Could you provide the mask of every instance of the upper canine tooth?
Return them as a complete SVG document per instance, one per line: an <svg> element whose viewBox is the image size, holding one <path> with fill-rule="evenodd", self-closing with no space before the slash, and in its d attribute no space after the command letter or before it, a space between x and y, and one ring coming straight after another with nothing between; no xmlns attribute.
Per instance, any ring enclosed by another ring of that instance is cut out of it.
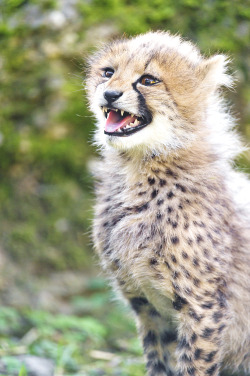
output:
<svg viewBox="0 0 250 376"><path fill-rule="evenodd" d="M121 116L123 116L124 112L125 111L121 110Z"/></svg>
<svg viewBox="0 0 250 376"><path fill-rule="evenodd" d="M105 112L109 111L108 110L108 108L106 107L104 107Z"/></svg>
<svg viewBox="0 0 250 376"><path fill-rule="evenodd" d="M119 110L117 109L113 109L117 112Z"/></svg>

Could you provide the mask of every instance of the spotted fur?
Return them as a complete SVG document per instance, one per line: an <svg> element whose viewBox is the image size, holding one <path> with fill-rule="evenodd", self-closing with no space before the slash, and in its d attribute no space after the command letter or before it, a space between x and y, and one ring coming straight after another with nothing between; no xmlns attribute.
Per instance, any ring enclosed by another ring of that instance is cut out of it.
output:
<svg viewBox="0 0 250 376"><path fill-rule="evenodd" d="M222 85L230 86L232 81L226 70L227 58L221 55L204 58L193 44L164 32L150 33L130 39L117 40L105 46L90 58L87 85L90 106L97 119L95 142L101 150L102 158L95 170L97 180L95 214L93 230L94 243L104 268L108 273L116 290L128 301L135 315L144 350L148 376L217 376L223 367L240 368L242 372L250 370L250 280L249 276L250 256L249 242L250 238L250 185L246 177L232 168L232 159L242 150L239 140L232 128L233 122L221 99L219 89ZM135 133L125 137L104 135L105 118L100 107L108 105L103 93L108 90L118 91L122 94L111 105L139 116L146 112L151 114L151 121L147 126ZM145 86L140 83L140 77L146 74L159 78L157 85ZM103 68L113 68L114 73L111 78L102 77ZM169 348L177 347L170 357Z"/></svg>

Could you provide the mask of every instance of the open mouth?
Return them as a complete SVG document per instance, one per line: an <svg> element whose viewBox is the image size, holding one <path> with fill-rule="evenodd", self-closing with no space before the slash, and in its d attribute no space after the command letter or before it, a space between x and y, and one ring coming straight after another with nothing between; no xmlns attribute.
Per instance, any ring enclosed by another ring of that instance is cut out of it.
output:
<svg viewBox="0 0 250 376"><path fill-rule="evenodd" d="M125 111L113 108L109 108L102 106L102 110L104 113L107 120L106 121L104 133L108 135L123 137L124 136L128 136L140 130L146 126L151 122L144 117L140 117L136 115L129 113Z"/></svg>

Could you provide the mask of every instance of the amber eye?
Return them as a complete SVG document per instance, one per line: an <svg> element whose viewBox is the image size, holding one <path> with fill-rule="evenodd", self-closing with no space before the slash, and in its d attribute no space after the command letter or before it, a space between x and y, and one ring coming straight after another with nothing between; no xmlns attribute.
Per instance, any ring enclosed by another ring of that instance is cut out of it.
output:
<svg viewBox="0 0 250 376"><path fill-rule="evenodd" d="M140 82L142 85L149 86L159 83L159 82L160 81L155 78L149 75L144 75L146 76L141 77Z"/></svg>
<svg viewBox="0 0 250 376"><path fill-rule="evenodd" d="M103 73L102 76L107 78L111 78L113 76L114 72L115 71L111 68L107 68L103 69Z"/></svg>

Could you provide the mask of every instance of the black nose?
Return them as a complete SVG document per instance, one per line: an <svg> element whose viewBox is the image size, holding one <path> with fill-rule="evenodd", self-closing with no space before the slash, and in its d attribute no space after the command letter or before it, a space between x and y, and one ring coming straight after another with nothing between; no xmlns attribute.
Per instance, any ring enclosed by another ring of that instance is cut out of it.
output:
<svg viewBox="0 0 250 376"><path fill-rule="evenodd" d="M115 101L120 97L121 97L123 93L118 91L105 91L104 94L104 98L110 103Z"/></svg>

